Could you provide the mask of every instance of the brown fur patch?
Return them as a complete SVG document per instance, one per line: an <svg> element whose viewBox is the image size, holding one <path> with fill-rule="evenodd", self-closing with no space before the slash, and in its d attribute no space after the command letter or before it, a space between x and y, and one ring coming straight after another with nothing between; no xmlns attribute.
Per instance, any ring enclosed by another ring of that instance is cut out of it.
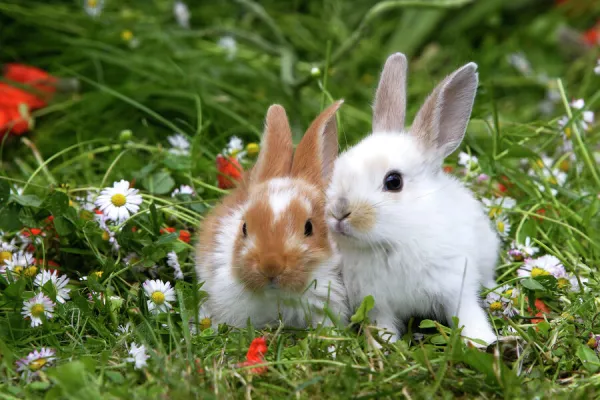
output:
<svg viewBox="0 0 600 400"><path fill-rule="evenodd" d="M241 231L235 243L234 274L252 291L260 291L272 282L278 288L292 292L301 292L306 289L312 272L317 265L330 257L332 250L330 246L324 215L324 202L322 196L316 195L319 191L299 180L290 181L290 187L301 188L298 198L292 199L289 206L277 220L269 204L269 198L263 194L269 190L261 184L251 196L251 203L244 215L248 236L244 238ZM304 236L305 224L309 218L314 227L312 236ZM312 210L308 210L301 199L309 202Z"/></svg>

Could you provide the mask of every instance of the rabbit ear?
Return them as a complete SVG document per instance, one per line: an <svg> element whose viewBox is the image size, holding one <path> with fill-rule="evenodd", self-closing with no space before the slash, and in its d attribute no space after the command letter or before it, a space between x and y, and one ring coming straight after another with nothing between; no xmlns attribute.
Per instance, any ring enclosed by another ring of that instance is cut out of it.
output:
<svg viewBox="0 0 600 400"><path fill-rule="evenodd" d="M411 128L411 134L419 139L429 150L433 150L440 161L456 150L463 139L472 110L478 84L477 64L469 63L457 70L442 81L429 96L418 113Z"/></svg>
<svg viewBox="0 0 600 400"><path fill-rule="evenodd" d="M294 155L291 173L293 177L300 177L319 187L325 187L328 185L333 169L334 162L338 153L338 139L336 117L336 112L342 104L344 100L338 100L321 113L312 123L297 147Z"/></svg>
<svg viewBox="0 0 600 400"><path fill-rule="evenodd" d="M293 152L292 134L285 110L282 106L276 104L270 106L267 112L265 124L265 129L261 143L261 149L256 163L252 171L250 180L253 182L262 182L271 178L287 176L291 167Z"/></svg>
<svg viewBox="0 0 600 400"><path fill-rule="evenodd" d="M392 131L402 131L404 127L405 114L406 110L406 90L407 68L407 60L404 54L400 53L395 53L387 59L383 69L375 96L373 119L373 132Z"/></svg>

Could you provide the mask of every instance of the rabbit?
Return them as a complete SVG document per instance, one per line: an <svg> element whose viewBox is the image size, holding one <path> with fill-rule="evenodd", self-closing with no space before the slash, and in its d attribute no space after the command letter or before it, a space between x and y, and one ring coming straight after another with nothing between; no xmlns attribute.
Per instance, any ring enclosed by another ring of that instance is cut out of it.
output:
<svg viewBox="0 0 600 400"><path fill-rule="evenodd" d="M222 200L203 221L196 253L196 273L209 297L200 312L207 313L215 324L223 323L239 328L247 326L248 319L256 329L275 324L281 320L285 326L301 328L318 324L332 325L332 321L324 317L324 305L343 323L347 321L349 310L346 293L340 273L340 258L325 221L325 193L338 151L336 112L344 101L340 100L331 105L313 121L294 152L291 131L284 107L273 105L268 109L261 147L255 166L245 174L239 186Z"/></svg>
<svg viewBox="0 0 600 400"><path fill-rule="evenodd" d="M452 317L458 316L463 336L490 344L496 341L496 335L480 303L479 291L481 286L496 287L494 275L500 241L480 203L458 180L444 173L442 169L443 160L457 149L463 139L471 113L478 83L477 64L468 63L445 78L428 97L409 129L404 129L406 94L407 60L401 52L387 58L375 96L372 128L373 132L339 156L335 163L331 183L327 190L327 222L342 256L342 273L352 309L357 307L365 296L374 295L375 304L370 317L383 332L382 337L394 342L405 333L407 320L413 316L431 316L452 323Z"/></svg>

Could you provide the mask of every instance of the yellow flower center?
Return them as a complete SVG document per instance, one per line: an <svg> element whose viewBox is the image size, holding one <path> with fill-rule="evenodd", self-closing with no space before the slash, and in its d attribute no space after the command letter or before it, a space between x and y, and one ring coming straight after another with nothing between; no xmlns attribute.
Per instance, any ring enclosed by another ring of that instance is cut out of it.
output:
<svg viewBox="0 0 600 400"><path fill-rule="evenodd" d="M22 266L15 266L13 270L15 274L21 274L22 270L23 272L24 267Z"/></svg>
<svg viewBox="0 0 600 400"><path fill-rule="evenodd" d="M531 277L534 278L540 276L546 276L550 275L550 271L549 273L548 271L538 267L533 267L531 271Z"/></svg>
<svg viewBox="0 0 600 400"><path fill-rule="evenodd" d="M555 177L551 176L552 177L549 177L547 181L551 184L556 185L557 183L557 181Z"/></svg>
<svg viewBox="0 0 600 400"><path fill-rule="evenodd" d="M99 278L102 277L103 273L103 271L95 271L90 274L94 275Z"/></svg>
<svg viewBox="0 0 600 400"><path fill-rule="evenodd" d="M129 30L124 30L121 34L121 36L122 40L127 42L133 39L133 33Z"/></svg>
<svg viewBox="0 0 600 400"><path fill-rule="evenodd" d="M38 269L36 266L30 266L24 270L24 276L30 278L34 277L37 273Z"/></svg>
<svg viewBox="0 0 600 400"><path fill-rule="evenodd" d="M1 251L0 254L0 265L9 260L12 259L12 253L8 251Z"/></svg>
<svg viewBox="0 0 600 400"><path fill-rule="evenodd" d="M498 222L497 220L497 227L500 232L504 232L505 228L505 223L503 221L499 220Z"/></svg>
<svg viewBox="0 0 600 400"><path fill-rule="evenodd" d="M499 311L503 309L502 303L500 301L496 301L492 303L491 303L489 308L490 308L491 311Z"/></svg>
<svg viewBox="0 0 600 400"><path fill-rule="evenodd" d="M159 291L156 291L152 293L151 298L154 303L158 305L162 305L165 301L165 296L163 292Z"/></svg>
<svg viewBox="0 0 600 400"><path fill-rule="evenodd" d="M73 207L74 204L72 200L70 198L69 201L69 206L72 207Z"/></svg>
<svg viewBox="0 0 600 400"><path fill-rule="evenodd" d="M234 149L230 151L230 155L233 157L235 157L239 154L240 150L238 149Z"/></svg>
<svg viewBox="0 0 600 400"><path fill-rule="evenodd" d="M494 218L499 215L502 211L502 208L497 206L493 206L495 207L490 208L489 215L490 218Z"/></svg>
<svg viewBox="0 0 600 400"><path fill-rule="evenodd" d="M250 156L254 156L257 155L260 149L260 148L259 144L255 143L249 143L246 147L247 154Z"/></svg>
<svg viewBox="0 0 600 400"><path fill-rule="evenodd" d="M108 241L110 239L110 235L107 231L103 231L102 236L102 238L104 241Z"/></svg>
<svg viewBox="0 0 600 400"><path fill-rule="evenodd" d="M569 139L571 138L571 134L572 134L571 128L567 127L564 130L564 132L567 138Z"/></svg>
<svg viewBox="0 0 600 400"><path fill-rule="evenodd" d="M116 194L114 194L111 198L111 202L114 206L119 207L121 207L125 205L126 203L126 199L125 195L118 193Z"/></svg>
<svg viewBox="0 0 600 400"><path fill-rule="evenodd" d="M513 289L507 289L509 290L505 291L502 295L507 298L511 298L512 297Z"/></svg>
<svg viewBox="0 0 600 400"><path fill-rule="evenodd" d="M31 308L31 315L38 318L44 313L45 309L43 305L41 304L34 304Z"/></svg>
<svg viewBox="0 0 600 400"><path fill-rule="evenodd" d="M596 337L592 337L588 340L587 344L590 348L595 349L597 346L597 342L595 338Z"/></svg>
<svg viewBox="0 0 600 400"><path fill-rule="evenodd" d="M557 281L557 286L562 289L567 287L570 286L570 282L568 279L564 278L559 278Z"/></svg>
<svg viewBox="0 0 600 400"><path fill-rule="evenodd" d="M539 158L536 162L536 164L539 166L537 167L544 168L545 166L544 162L540 159Z"/></svg>
<svg viewBox="0 0 600 400"><path fill-rule="evenodd" d="M210 328L211 324L211 319L209 318L203 318L200 322L200 329L203 330Z"/></svg>
<svg viewBox="0 0 600 400"><path fill-rule="evenodd" d="M570 166L569 160L565 159L560 163L559 167L561 171L566 172L569 170Z"/></svg>
<svg viewBox="0 0 600 400"><path fill-rule="evenodd" d="M41 358L31 362L29 365L29 369L32 371L37 371L45 366L48 362L46 358Z"/></svg>

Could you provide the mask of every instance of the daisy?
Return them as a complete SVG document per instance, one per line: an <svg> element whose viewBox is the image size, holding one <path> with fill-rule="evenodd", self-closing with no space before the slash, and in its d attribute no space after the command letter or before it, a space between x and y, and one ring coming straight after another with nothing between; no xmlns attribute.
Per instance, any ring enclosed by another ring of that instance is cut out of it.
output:
<svg viewBox="0 0 600 400"><path fill-rule="evenodd" d="M478 183L482 183L488 181L490 179L488 175L484 173L482 173L477 176L477 181Z"/></svg>
<svg viewBox="0 0 600 400"><path fill-rule="evenodd" d="M128 322L124 325L120 325L117 327L117 331L119 332L115 332L115 335L118 336L126 335L130 333L131 333L131 324L132 323Z"/></svg>
<svg viewBox="0 0 600 400"><path fill-rule="evenodd" d="M22 310L21 314L24 315L24 319L29 318L31 319L31 327L35 327L42 324L42 315L45 315L47 319L51 319L53 316L53 312L55 304L46 296L42 293L38 293L37 295L28 300L24 301Z"/></svg>
<svg viewBox="0 0 600 400"><path fill-rule="evenodd" d="M219 39L218 44L220 48L224 49L227 54L227 59L231 60L236 57L235 56L237 52L237 43L235 39L233 37L229 36L224 36Z"/></svg>
<svg viewBox="0 0 600 400"><path fill-rule="evenodd" d="M91 212L94 212L96 208L95 201L97 194L90 192L84 197L77 197L76 199L79 204L81 209L84 210Z"/></svg>
<svg viewBox="0 0 600 400"><path fill-rule="evenodd" d="M465 152L460 152L458 155L458 164L462 166L466 167L469 169L475 168L478 164L478 158Z"/></svg>
<svg viewBox="0 0 600 400"><path fill-rule="evenodd" d="M135 369L140 369L146 366L148 362L146 362L149 357L146 353L145 345L138 346L136 343L132 343L128 352L130 356L125 360L128 362L134 363Z"/></svg>
<svg viewBox="0 0 600 400"><path fill-rule="evenodd" d="M520 268L517 271L519 277L529 277L546 276L551 275L558 279L566 277L567 275L565 268L557 257L550 255L545 255L534 259L530 258L525 260L524 265Z"/></svg>
<svg viewBox="0 0 600 400"><path fill-rule="evenodd" d="M512 242L510 250L508 252L510 257L514 260L521 260L525 258L530 258L538 252L539 248L532 245L532 241L530 237L526 237L524 244L518 243L515 241Z"/></svg>
<svg viewBox="0 0 600 400"><path fill-rule="evenodd" d="M16 364L18 372L22 372L22 378L28 379L36 375L38 371L48 366L55 361L56 357L55 358L56 351L53 349L42 347L39 351L37 350L31 352L24 358L17 361Z"/></svg>
<svg viewBox="0 0 600 400"><path fill-rule="evenodd" d="M5 262L12 259L13 253L16 249L16 247L14 244L14 239L10 242L0 241L0 267L1 269Z"/></svg>
<svg viewBox="0 0 600 400"><path fill-rule="evenodd" d="M506 238L510 232L511 226L506 216L499 216L495 218L494 223L501 238Z"/></svg>
<svg viewBox="0 0 600 400"><path fill-rule="evenodd" d="M184 135L180 134L175 134L167 138L172 147L169 152L175 155L182 155L186 156L189 155L190 146L190 142Z"/></svg>
<svg viewBox="0 0 600 400"><path fill-rule="evenodd" d="M56 291L56 301L63 304L70 299L69 293L71 289L67 288L66 287L69 282L67 275L63 275L59 277L57 271L55 270L51 272L44 270L37 275L34 281L34 285L37 287L42 288L46 283L50 281L54 287Z"/></svg>
<svg viewBox="0 0 600 400"><path fill-rule="evenodd" d="M503 210L509 210L515 207L517 201L510 197L506 196L504 197L499 197L490 199L486 198L482 198L481 200L488 210L488 215L492 218L499 216Z"/></svg>
<svg viewBox="0 0 600 400"><path fill-rule="evenodd" d="M168 253L167 258L167 264L174 269L174 273L175 279L176 279L180 280L184 278L178 259L177 254L173 251L172 251Z"/></svg>
<svg viewBox="0 0 600 400"><path fill-rule="evenodd" d="M232 136L230 139L226 149L224 149L223 153L230 156L237 157L238 159L244 155L246 153L242 150L244 150L244 146L243 142L240 138L236 136Z"/></svg>
<svg viewBox="0 0 600 400"><path fill-rule="evenodd" d="M486 296L485 303L490 312L493 316L500 317L504 316L510 318L517 314L514 303L518 294L518 290L504 284L503 286L491 292Z"/></svg>
<svg viewBox="0 0 600 400"><path fill-rule="evenodd" d="M173 12L177 22L181 27L188 29L190 28L190 23L189 23L191 15L188 6L182 1L176 1L173 8Z"/></svg>
<svg viewBox="0 0 600 400"><path fill-rule="evenodd" d="M124 257L123 261L126 265L130 266L135 264L140 261L140 257L137 253L131 252L125 257Z"/></svg>
<svg viewBox="0 0 600 400"><path fill-rule="evenodd" d="M103 9L104 5L104 0L84 0L84 9L87 14L92 17L96 17L100 15Z"/></svg>
<svg viewBox="0 0 600 400"><path fill-rule="evenodd" d="M175 189L171 194L171 197L175 197L180 194L185 195L185 194L193 196L195 194L194 190L191 186L187 185L181 185L180 187Z"/></svg>
<svg viewBox="0 0 600 400"><path fill-rule="evenodd" d="M584 131L587 131L594 122L594 112L587 110L589 111L583 111L581 115L582 117L582 121L580 121L581 126ZM583 99L577 99L570 104L573 109L581 110L585 107L585 103Z"/></svg>
<svg viewBox="0 0 600 400"><path fill-rule="evenodd" d="M118 182L114 182L113 187L109 187L102 190L95 203L107 218L118 223L124 222L130 217L130 213L135 213L139 210L139 206L142 202L142 198L137 189L130 188L129 182L125 180L122 180Z"/></svg>
<svg viewBox="0 0 600 400"><path fill-rule="evenodd" d="M171 287L170 282L164 282L160 280L146 280L143 284L144 291L149 299L147 302L148 309L151 313L156 314L163 312L168 312L172 307L169 301L175 301L175 290Z"/></svg>
<svg viewBox="0 0 600 400"><path fill-rule="evenodd" d="M600 59L597 60L597 64L594 68L594 72L596 75L600 75Z"/></svg>
<svg viewBox="0 0 600 400"><path fill-rule="evenodd" d="M37 268L35 265L35 260L32 254L27 252L19 252L13 254L11 260L5 260L5 272L9 270L13 277L19 277L21 274L25 276L30 278L34 277L37 273Z"/></svg>

